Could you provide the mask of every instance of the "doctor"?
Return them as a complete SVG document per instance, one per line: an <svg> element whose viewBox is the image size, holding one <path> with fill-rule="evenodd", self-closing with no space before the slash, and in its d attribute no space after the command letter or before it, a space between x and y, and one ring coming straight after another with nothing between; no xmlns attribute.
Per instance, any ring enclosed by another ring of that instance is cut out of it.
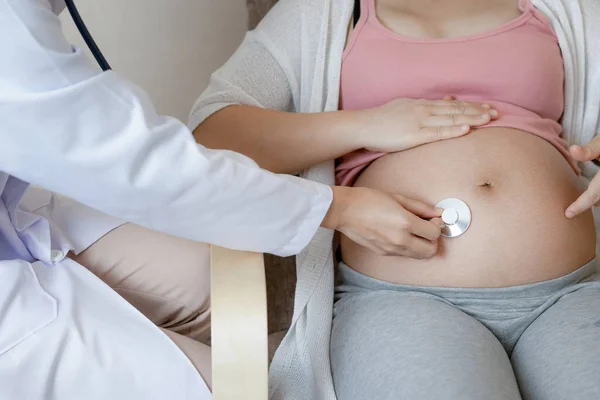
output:
<svg viewBox="0 0 600 400"><path fill-rule="evenodd" d="M196 145L188 129L175 119L157 115L148 97L141 90L112 72L102 73L80 50L72 48L63 36L57 15L64 7L62 0L0 0L0 259L0 400L75 399L201 399L210 397L205 381L210 379L178 341L169 336L90 271L74 260L99 246L96 254L139 249L139 242L154 243L145 253L168 260L159 266L171 273L179 258L174 250L203 242L230 247L285 255L296 254L307 244L319 226L339 230L379 253L425 257L433 255L440 229L438 217L440 212L425 204L368 189L332 188L292 177L269 174L241 155L222 151L211 151ZM106 270L119 269L111 263Z"/></svg>

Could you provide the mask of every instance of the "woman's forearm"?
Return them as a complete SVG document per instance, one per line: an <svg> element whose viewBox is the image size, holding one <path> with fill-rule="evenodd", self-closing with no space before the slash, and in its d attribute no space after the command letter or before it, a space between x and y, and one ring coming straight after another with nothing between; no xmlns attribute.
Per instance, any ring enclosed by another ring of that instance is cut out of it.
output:
<svg viewBox="0 0 600 400"><path fill-rule="evenodd" d="M361 112L343 111L316 113L292 113L269 110L250 106L241 105L226 107L205 120L193 133L197 142L211 149L226 149L241 153L253 159L261 167L276 173L295 173L325 161L331 160L363 147L361 140L363 125Z"/></svg>

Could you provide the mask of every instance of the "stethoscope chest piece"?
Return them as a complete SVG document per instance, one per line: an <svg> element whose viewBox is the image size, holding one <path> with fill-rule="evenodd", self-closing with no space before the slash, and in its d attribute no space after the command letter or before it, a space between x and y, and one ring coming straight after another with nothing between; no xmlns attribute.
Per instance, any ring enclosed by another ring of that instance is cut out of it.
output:
<svg viewBox="0 0 600 400"><path fill-rule="evenodd" d="M442 218L444 225L442 229L441 236L448 238L452 238L460 236L469 228L471 221L471 211L465 202L455 198L448 198L440 202L435 206L443 209Z"/></svg>

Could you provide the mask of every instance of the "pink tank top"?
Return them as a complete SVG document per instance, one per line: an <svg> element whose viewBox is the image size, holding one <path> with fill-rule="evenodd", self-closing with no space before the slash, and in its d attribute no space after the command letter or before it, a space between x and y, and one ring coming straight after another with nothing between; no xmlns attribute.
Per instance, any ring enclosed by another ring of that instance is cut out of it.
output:
<svg viewBox="0 0 600 400"><path fill-rule="evenodd" d="M553 144L567 159L578 174L578 166L569 153L567 143L561 137L562 129L559 123L564 108L564 68L557 38L548 21L528 0L520 0L521 16L490 31L465 37L438 39L421 39L402 36L389 30L380 23L376 15L375 0L361 0L361 16L342 58L340 97L340 109L347 110L365 109L379 106L398 98L419 98L435 100L450 95L460 100L492 104L498 111L501 117L485 126L514 128L535 134ZM385 154L360 150L341 157L336 167L336 181L338 185L351 185L361 172L372 162Z"/></svg>

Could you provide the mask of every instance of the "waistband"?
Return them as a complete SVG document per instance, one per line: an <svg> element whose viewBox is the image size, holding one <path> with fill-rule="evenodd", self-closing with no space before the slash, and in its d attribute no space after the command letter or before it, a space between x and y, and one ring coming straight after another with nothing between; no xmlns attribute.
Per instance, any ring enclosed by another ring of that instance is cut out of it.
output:
<svg viewBox="0 0 600 400"><path fill-rule="evenodd" d="M581 282L595 274L597 257L569 274L554 279L535 283L514 286L495 288L438 287L396 284L372 278L354 270L342 262L338 265L341 283L337 291L346 291L348 285L367 290L385 290L422 292L432 294L445 298L464 299L476 298L497 299L510 297L515 298L526 298L543 297Z"/></svg>

